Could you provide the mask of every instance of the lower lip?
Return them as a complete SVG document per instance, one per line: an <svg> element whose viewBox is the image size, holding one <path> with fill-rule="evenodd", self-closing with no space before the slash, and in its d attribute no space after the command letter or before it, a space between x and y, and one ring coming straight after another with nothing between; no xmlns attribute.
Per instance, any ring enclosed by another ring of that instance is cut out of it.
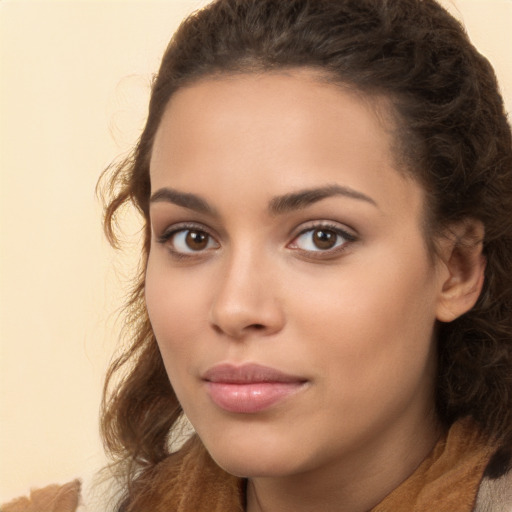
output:
<svg viewBox="0 0 512 512"><path fill-rule="evenodd" d="M229 383L207 382L207 386L208 392L213 402L221 408L229 412L240 413L256 413L267 409L279 403L300 390L305 384L301 382L263 382L242 384L238 383Z"/></svg>

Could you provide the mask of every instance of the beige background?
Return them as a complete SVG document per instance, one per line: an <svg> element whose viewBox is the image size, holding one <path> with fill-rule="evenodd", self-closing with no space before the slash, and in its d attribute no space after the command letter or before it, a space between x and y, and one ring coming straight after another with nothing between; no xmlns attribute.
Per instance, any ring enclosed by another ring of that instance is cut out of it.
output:
<svg viewBox="0 0 512 512"><path fill-rule="evenodd" d="M205 2L200 0L88 0L0 0L0 408L0 502L26 491L31 487L81 476L87 479L105 462L97 432L97 413L103 377L121 322L116 318L136 250L129 256L114 253L102 238L99 204L93 192L100 171L117 156L126 153L137 136L144 120L151 73L155 71L170 35L184 15ZM465 22L476 45L495 65L510 112L512 107L512 0L457 0L450 6Z"/></svg>

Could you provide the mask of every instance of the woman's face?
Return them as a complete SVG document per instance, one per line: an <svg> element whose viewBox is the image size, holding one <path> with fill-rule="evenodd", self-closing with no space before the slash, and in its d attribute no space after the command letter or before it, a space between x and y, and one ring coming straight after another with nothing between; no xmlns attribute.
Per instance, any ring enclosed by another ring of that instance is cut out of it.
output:
<svg viewBox="0 0 512 512"><path fill-rule="evenodd" d="M240 75L202 81L177 92L169 103L156 136L151 162L152 198L150 208L152 239L146 278L147 308L169 378L188 418L217 463L234 474L245 476L283 476L311 471L370 453L385 457L395 442L406 442L432 427L434 360L433 331L445 267L431 263L422 230L423 196L420 185L398 172L391 150L393 126L386 120L385 109L346 90L315 80L313 74L298 71L280 74Z"/></svg>

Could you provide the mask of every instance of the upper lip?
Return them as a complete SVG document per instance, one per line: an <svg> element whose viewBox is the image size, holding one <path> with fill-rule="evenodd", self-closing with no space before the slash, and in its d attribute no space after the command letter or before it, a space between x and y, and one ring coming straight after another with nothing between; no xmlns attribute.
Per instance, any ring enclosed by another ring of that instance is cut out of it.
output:
<svg viewBox="0 0 512 512"><path fill-rule="evenodd" d="M288 374L276 369L258 364L253 363L249 364L237 365L227 363L216 365L210 368L202 375L202 379L209 382L219 383L242 384L268 382L278 382L282 383L293 382L304 382L308 379L294 375Z"/></svg>

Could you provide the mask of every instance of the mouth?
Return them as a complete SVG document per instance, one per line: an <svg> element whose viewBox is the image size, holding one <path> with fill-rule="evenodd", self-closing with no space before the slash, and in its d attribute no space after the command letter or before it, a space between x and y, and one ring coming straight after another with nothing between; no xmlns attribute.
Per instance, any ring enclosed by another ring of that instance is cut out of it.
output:
<svg viewBox="0 0 512 512"><path fill-rule="evenodd" d="M228 364L221 364L211 368L202 375L208 393L211 399L217 406L226 411L235 413L250 414L260 412L270 408L285 400L305 387L307 382L305 378L284 373L276 369L255 364L248 364L240 366Z"/></svg>

